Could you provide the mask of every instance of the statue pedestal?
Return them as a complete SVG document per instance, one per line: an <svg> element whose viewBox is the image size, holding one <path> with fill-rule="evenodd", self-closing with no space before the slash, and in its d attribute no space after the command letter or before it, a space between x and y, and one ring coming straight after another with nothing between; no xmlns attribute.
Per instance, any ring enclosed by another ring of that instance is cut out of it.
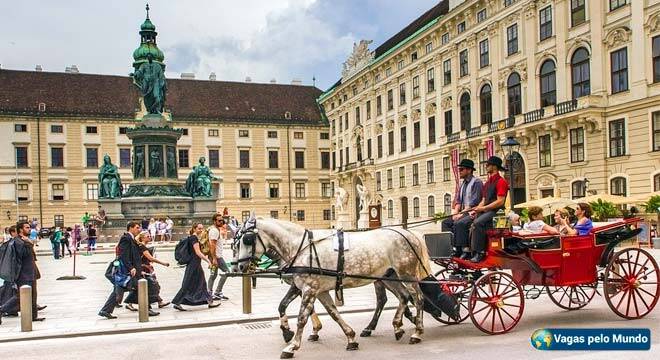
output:
<svg viewBox="0 0 660 360"><path fill-rule="evenodd" d="M122 220L125 218L122 212L122 199L98 199L98 204L105 210L107 218Z"/></svg>
<svg viewBox="0 0 660 360"><path fill-rule="evenodd" d="M211 218L217 211L216 198L211 198L206 197L202 198L193 198L193 205L194 215L197 217L206 217Z"/></svg>
<svg viewBox="0 0 660 360"><path fill-rule="evenodd" d="M337 214L336 218L335 227L336 229L340 229L349 230L353 228L353 225L350 219L350 215L347 213L340 213L342 214Z"/></svg>
<svg viewBox="0 0 660 360"><path fill-rule="evenodd" d="M359 216L357 227L359 229L368 229L369 227L369 223L368 212L365 208L365 210L360 211Z"/></svg>

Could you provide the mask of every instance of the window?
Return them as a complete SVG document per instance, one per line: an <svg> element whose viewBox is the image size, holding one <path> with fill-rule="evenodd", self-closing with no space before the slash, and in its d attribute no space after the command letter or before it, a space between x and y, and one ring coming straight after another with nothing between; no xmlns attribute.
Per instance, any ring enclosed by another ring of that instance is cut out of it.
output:
<svg viewBox="0 0 660 360"><path fill-rule="evenodd" d="M341 132L343 128L343 119L341 115L339 117L339 131Z"/></svg>
<svg viewBox="0 0 660 360"><path fill-rule="evenodd" d="M460 70L459 74L461 78L469 74L469 70L468 65L469 67L468 60L468 50L466 49L462 51L461 51L459 55L459 64Z"/></svg>
<svg viewBox="0 0 660 360"><path fill-rule="evenodd" d="M320 132L319 135L320 140L329 140L330 136L329 138L329 133L327 132Z"/></svg>
<svg viewBox="0 0 660 360"><path fill-rule="evenodd" d="M270 213L270 217L273 219L277 219L279 218L278 213L278 211L276 210L271 210Z"/></svg>
<svg viewBox="0 0 660 360"><path fill-rule="evenodd" d="M60 201L64 200L64 184L52 184L52 200L55 201Z"/></svg>
<svg viewBox="0 0 660 360"><path fill-rule="evenodd" d="M367 120L371 119L371 102L370 100L366 102L366 118Z"/></svg>
<svg viewBox="0 0 660 360"><path fill-rule="evenodd" d="M267 138L278 138L278 132L276 131L268 131L267 134ZM334 121L333 122L334 124Z"/></svg>
<svg viewBox="0 0 660 360"><path fill-rule="evenodd" d="M436 141L436 129L435 116L432 116L428 118L428 144L434 144Z"/></svg>
<svg viewBox="0 0 660 360"><path fill-rule="evenodd" d="M660 82L660 36L655 36L652 41L652 49L653 69L654 83Z"/></svg>
<svg viewBox="0 0 660 360"><path fill-rule="evenodd" d="M513 24L507 28L507 55L509 56L518 53L518 28L517 24Z"/></svg>
<svg viewBox="0 0 660 360"><path fill-rule="evenodd" d="M653 151L660 151L660 112L654 112L652 115L652 147Z"/></svg>
<svg viewBox="0 0 660 360"><path fill-rule="evenodd" d="M15 132L27 132L27 124L14 124Z"/></svg>
<svg viewBox="0 0 660 360"><path fill-rule="evenodd" d="M442 45L449 43L450 37L449 32L445 33L441 36L441 41Z"/></svg>
<svg viewBox="0 0 660 360"><path fill-rule="evenodd" d="M51 125L50 130L51 128L51 133L63 133L63 125ZM120 134L121 132L121 127L120 129Z"/></svg>
<svg viewBox="0 0 660 360"><path fill-rule="evenodd" d="M622 92L628 90L628 76L627 53L627 48L623 48L619 50L611 53L611 71L612 93L617 93Z"/></svg>
<svg viewBox="0 0 660 360"><path fill-rule="evenodd" d="M355 96L359 93L358 92L357 86L353 86L352 89L352 95Z"/></svg>
<svg viewBox="0 0 660 360"><path fill-rule="evenodd" d="M98 130L96 126L86 126L86 133L89 134L97 134L98 132Z"/></svg>
<svg viewBox="0 0 660 360"><path fill-rule="evenodd" d="M241 130L239 129L238 133L240 138L248 138L249 136L249 130ZM211 135L210 130L209 131L209 136L218 136L218 132L217 129L215 135Z"/></svg>
<svg viewBox="0 0 660 360"><path fill-rule="evenodd" d="M619 8L624 6L628 2L625 0L611 0L609 1L610 5L610 11L613 11Z"/></svg>
<svg viewBox="0 0 660 360"><path fill-rule="evenodd" d="M405 83L401 83L399 86L399 105L403 105L406 104L406 90Z"/></svg>
<svg viewBox="0 0 660 360"><path fill-rule="evenodd" d="M425 49L426 54L427 54L431 53L433 49L433 45L432 42L430 42L426 44Z"/></svg>
<svg viewBox="0 0 660 360"><path fill-rule="evenodd" d="M304 169L305 165L304 156L304 151L295 151L295 168L298 169ZM348 154L347 157L347 163L348 161Z"/></svg>
<svg viewBox="0 0 660 360"><path fill-rule="evenodd" d="M331 183L329 182L322 182L321 185L321 197L328 198L330 198L331 197L333 192L332 190Z"/></svg>
<svg viewBox="0 0 660 360"><path fill-rule="evenodd" d="M419 198L415 197L414 199L413 197L413 217L417 218L418 217L420 216L420 209Z"/></svg>
<svg viewBox="0 0 660 360"><path fill-rule="evenodd" d="M586 15L585 0L571 0L571 18L572 26L576 26L581 24L586 21Z"/></svg>
<svg viewBox="0 0 660 360"><path fill-rule="evenodd" d="M576 199L581 198L586 196L586 186L585 181L580 180L578 181L574 181L571 186L572 194L572 199Z"/></svg>
<svg viewBox="0 0 660 360"><path fill-rule="evenodd" d="M427 174L427 183L434 183L434 161L432 160L427 160L426 164Z"/></svg>
<svg viewBox="0 0 660 360"><path fill-rule="evenodd" d="M248 199L251 197L250 184L248 183L240 183L239 187L240 189L240 197L243 199Z"/></svg>
<svg viewBox="0 0 660 360"><path fill-rule="evenodd" d="M479 149L478 153L479 161L479 175L482 176L486 175L487 171L486 172L487 158L487 150L485 149Z"/></svg>
<svg viewBox="0 0 660 360"><path fill-rule="evenodd" d="M457 25L457 30L458 34L460 34L466 30L466 25L464 21Z"/></svg>
<svg viewBox="0 0 660 360"><path fill-rule="evenodd" d="M305 183L302 183L298 182L296 183L295 184L295 197L298 198L305 198Z"/></svg>
<svg viewBox="0 0 660 360"><path fill-rule="evenodd" d="M460 130L463 131L471 128L471 122L470 120L471 116L470 95L466 92L460 97Z"/></svg>
<svg viewBox="0 0 660 360"><path fill-rule="evenodd" d="M411 62L413 62L417 60L418 58L417 52L413 52L411 55Z"/></svg>
<svg viewBox="0 0 660 360"><path fill-rule="evenodd" d="M27 168L28 166L28 148L25 146L17 146L16 148L15 146L16 163L16 167L21 168Z"/></svg>
<svg viewBox="0 0 660 360"><path fill-rule="evenodd" d="M434 73L434 68L431 68L427 70L427 92L432 92L435 90Z"/></svg>
<svg viewBox="0 0 660 360"><path fill-rule="evenodd" d="M444 213L447 214L451 214L451 195L449 194L445 194L444 197L444 207Z"/></svg>
<svg viewBox="0 0 660 360"><path fill-rule="evenodd" d="M404 60L400 60L397 64L397 70L401 70L404 66L405 65Z"/></svg>
<svg viewBox="0 0 660 360"><path fill-rule="evenodd" d="M323 209L323 220L326 221L330 221L331 219L331 210L329 209Z"/></svg>
<svg viewBox="0 0 660 360"><path fill-rule="evenodd" d="M412 98L415 99L419 98L419 76L414 76L412 82Z"/></svg>
<svg viewBox="0 0 660 360"><path fill-rule="evenodd" d="M539 167L546 167L551 166L551 135L544 135L538 137L539 143Z"/></svg>
<svg viewBox="0 0 660 360"><path fill-rule="evenodd" d="M574 129L570 129L570 149L571 153L570 157L571 163L579 162L584 161L585 157L584 129L583 127Z"/></svg>
<svg viewBox="0 0 660 360"><path fill-rule="evenodd" d="M618 196L621 196L626 197L627 195L627 184L626 178L622 177L616 177L610 180L610 194Z"/></svg>
<svg viewBox="0 0 660 360"><path fill-rule="evenodd" d="M489 43L487 38L479 43L480 57L480 68L483 68L489 65Z"/></svg>
<svg viewBox="0 0 660 360"><path fill-rule="evenodd" d="M418 122L413 123L413 148L419 148L421 145L421 128L419 120Z"/></svg>
<svg viewBox="0 0 660 360"><path fill-rule="evenodd" d="M447 155L446 157L443 157L443 181L450 181L451 179L451 174L450 159Z"/></svg>
<svg viewBox="0 0 660 360"><path fill-rule="evenodd" d="M348 112L346 112L344 116L344 122L346 131L347 130L349 129L349 119Z"/></svg>
<svg viewBox="0 0 660 360"><path fill-rule="evenodd" d="M387 172L387 189L392 189L393 187L393 178L392 169L388 169Z"/></svg>
<svg viewBox="0 0 660 360"><path fill-rule="evenodd" d="M508 104L509 116L513 116L518 115L522 113L521 87L520 81L520 77L518 73L514 72L509 77L507 83Z"/></svg>
<svg viewBox="0 0 660 360"><path fill-rule="evenodd" d="M180 129L182 130L182 135L184 136L188 136L189 131L188 130L187 128Z"/></svg>
<svg viewBox="0 0 660 360"><path fill-rule="evenodd" d="M322 151L321 154L321 169L330 169L330 153L326 151Z"/></svg>
<svg viewBox="0 0 660 360"><path fill-rule="evenodd" d="M120 167L123 168L130 168L131 166L131 149L129 148L122 148L120 149L119 150L119 159Z"/></svg>
<svg viewBox="0 0 660 360"><path fill-rule="evenodd" d="M492 96L491 87L489 84L485 84L481 89L480 94L480 100L481 122L482 125L492 123Z"/></svg>
<svg viewBox="0 0 660 360"><path fill-rule="evenodd" d="M87 199L90 200L97 200L98 198L98 189L99 185L95 183L87 183Z"/></svg>
<svg viewBox="0 0 660 360"><path fill-rule="evenodd" d="M389 131L388 134L388 155L394 155L394 131Z"/></svg>
<svg viewBox="0 0 660 360"><path fill-rule="evenodd" d="M660 174L658 174L654 176L654 192L660 191Z"/></svg>
<svg viewBox="0 0 660 360"><path fill-rule="evenodd" d="M305 221L305 211L303 210L297 210L296 213L296 220L299 221Z"/></svg>
<svg viewBox="0 0 660 360"><path fill-rule="evenodd" d="M184 168L188 168L189 166L189 150L187 149L179 149L178 152L178 161L179 167Z"/></svg>
<svg viewBox="0 0 660 360"><path fill-rule="evenodd" d="M126 135L128 131L128 127L119 127L118 129L119 135Z"/></svg>
<svg viewBox="0 0 660 360"><path fill-rule="evenodd" d="M584 96L590 95L590 65L589 54L585 48L578 48L573 55L571 61L572 85L572 91L574 99Z"/></svg>
<svg viewBox="0 0 660 360"><path fill-rule="evenodd" d="M382 115L382 99L381 95L378 95L376 99L377 116L380 115Z"/></svg>
<svg viewBox="0 0 660 360"><path fill-rule="evenodd" d="M63 148L59 147L52 147L51 150L51 167L55 167L59 168L64 167L63 152Z"/></svg>
<svg viewBox="0 0 660 360"><path fill-rule="evenodd" d="M451 84L451 59L450 59L443 61L443 83L445 86Z"/></svg>
<svg viewBox="0 0 660 360"><path fill-rule="evenodd" d="M388 67L385 71L386 76L390 76L392 74L392 70L391 67Z"/></svg>
<svg viewBox="0 0 660 360"><path fill-rule="evenodd" d="M400 168L399 166L399 187L402 188L406 186L405 170L405 166L401 166Z"/></svg>
<svg viewBox="0 0 660 360"><path fill-rule="evenodd" d="M445 111L444 115L445 121L444 127L445 129L445 135L447 136L453 134L453 121L452 110L447 110L449 111Z"/></svg>
<svg viewBox="0 0 660 360"><path fill-rule="evenodd" d="M477 22L480 23L487 19L487 11L485 8L477 12Z"/></svg>
<svg viewBox="0 0 660 360"><path fill-rule="evenodd" d="M383 146L382 135L379 134L377 137L377 156L378 158L382 158L383 154Z"/></svg>
<svg viewBox="0 0 660 360"><path fill-rule="evenodd" d="M249 150L239 150L239 167L242 168L249 168L250 166L250 154Z"/></svg>
<svg viewBox="0 0 660 360"><path fill-rule="evenodd" d="M555 63L551 60L547 60L541 65L540 78L540 93L541 107L552 105L556 103L556 70Z"/></svg>
<svg viewBox="0 0 660 360"><path fill-rule="evenodd" d="M268 184L269 188L269 198L273 199L275 198L279 198L279 183L270 183Z"/></svg>
<svg viewBox="0 0 660 360"><path fill-rule="evenodd" d="M622 156L626 154L625 133L625 124L624 119L617 119L619 120L614 120L609 123L610 150L610 157Z"/></svg>
<svg viewBox="0 0 660 360"><path fill-rule="evenodd" d="M393 97L393 91L391 88L387 93L387 106L388 110L393 110L394 106Z"/></svg>
<svg viewBox="0 0 660 360"><path fill-rule="evenodd" d="M208 136L211 137L218 137L219 135L219 130L217 129L208 129ZM246 131L244 130L239 130L239 137L244 137L240 135L242 131Z"/></svg>
<svg viewBox="0 0 660 360"><path fill-rule="evenodd" d="M16 186L16 197L17 201L28 201L29 199L29 185L25 183L17 183Z"/></svg>
<svg viewBox="0 0 660 360"><path fill-rule="evenodd" d="M406 151L407 147L407 130L405 126L404 126L400 128L400 151L402 152Z"/></svg>
<svg viewBox="0 0 660 360"><path fill-rule="evenodd" d="M368 159L372 159L372 139L367 139L367 157Z"/></svg>
<svg viewBox="0 0 660 360"><path fill-rule="evenodd" d="M377 172L376 173L376 191L381 191L382 189L382 183L381 172L379 171Z"/></svg>
<svg viewBox="0 0 660 360"><path fill-rule="evenodd" d="M59 227L64 227L64 215L54 215L54 226Z"/></svg>
<svg viewBox="0 0 660 360"><path fill-rule="evenodd" d="M294 132L294 139L303 139L304 137L304 136L303 132ZM356 109L356 113L358 113L357 117L358 125L359 123L359 109L360 108Z"/></svg>
<svg viewBox="0 0 660 360"><path fill-rule="evenodd" d="M394 205L393 200L388 200L387 206L388 214L388 218L390 218L390 219L394 217Z"/></svg>
<svg viewBox="0 0 660 360"><path fill-rule="evenodd" d="M416 163L412 165L412 185L415 186L419 185L419 164Z"/></svg>
<svg viewBox="0 0 660 360"><path fill-rule="evenodd" d="M209 156L208 162L208 166L211 168L218 168L220 167L219 154L219 150L217 149L209 149L208 152L208 158Z"/></svg>
<svg viewBox="0 0 660 360"><path fill-rule="evenodd" d="M97 168L98 166L98 149L96 148L86 148L86 167L89 168Z"/></svg>
<svg viewBox="0 0 660 360"><path fill-rule="evenodd" d="M549 6L540 10L539 17L540 24L539 32L540 42L552 36L552 8L553 7Z"/></svg>

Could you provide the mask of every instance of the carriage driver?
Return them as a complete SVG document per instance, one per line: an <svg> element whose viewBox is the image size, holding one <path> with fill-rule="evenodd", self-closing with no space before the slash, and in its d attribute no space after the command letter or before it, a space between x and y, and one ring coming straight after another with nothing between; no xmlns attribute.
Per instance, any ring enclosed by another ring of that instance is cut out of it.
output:
<svg viewBox="0 0 660 360"><path fill-rule="evenodd" d="M452 216L442 221L442 231L453 233L452 245L454 248L452 255L454 257L460 257L465 260L471 257L469 250L469 232L473 219L467 211L481 203L483 183L482 180L472 175L475 170L473 161L468 159L462 159L458 166L459 174L461 181L454 195L454 201L452 205Z"/></svg>
<svg viewBox="0 0 660 360"><path fill-rule="evenodd" d="M507 193L509 189L509 185L505 179L498 173L507 169L502 166L502 159L496 156L491 156L486 163L486 167L488 179L484 185L482 194L483 198L479 204L470 211L470 216L474 219L470 231L471 248L474 256L469 261L476 263L483 261L486 256L487 228L492 227L492 221L497 211L504 208Z"/></svg>

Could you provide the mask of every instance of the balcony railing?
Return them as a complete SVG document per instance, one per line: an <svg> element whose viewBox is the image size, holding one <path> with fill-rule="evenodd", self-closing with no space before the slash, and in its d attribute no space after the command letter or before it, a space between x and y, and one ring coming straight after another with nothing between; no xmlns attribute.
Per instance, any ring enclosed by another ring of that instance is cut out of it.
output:
<svg viewBox="0 0 660 360"><path fill-rule="evenodd" d="M506 129L514 126L515 122L515 117L511 116L511 117L489 124L489 130L487 130L491 133Z"/></svg>
<svg viewBox="0 0 660 360"><path fill-rule="evenodd" d="M456 132L458 133L454 133L447 136L447 143L452 143L460 140L460 132Z"/></svg>
<svg viewBox="0 0 660 360"><path fill-rule="evenodd" d="M339 166L337 166L336 171L339 172L343 172L356 169L363 166L374 165L374 159L364 159L358 162L354 162Z"/></svg>
<svg viewBox="0 0 660 360"><path fill-rule="evenodd" d="M473 127L475 128L471 128L466 131L466 135L468 139L471 138L479 136L481 133L481 127Z"/></svg>
<svg viewBox="0 0 660 360"><path fill-rule="evenodd" d="M567 101L556 104L555 105L555 113L556 115L560 115L572 112L576 110L578 102L576 98L571 100Z"/></svg>
<svg viewBox="0 0 660 360"><path fill-rule="evenodd" d="M529 123L537 121L542 119L544 115L544 108L540 108L540 109L535 110L524 114L524 121L525 123Z"/></svg>

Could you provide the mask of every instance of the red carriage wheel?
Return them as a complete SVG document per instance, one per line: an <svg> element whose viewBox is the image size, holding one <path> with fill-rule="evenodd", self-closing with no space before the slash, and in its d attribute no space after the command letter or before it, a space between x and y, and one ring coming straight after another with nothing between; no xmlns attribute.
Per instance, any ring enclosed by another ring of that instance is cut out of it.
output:
<svg viewBox="0 0 660 360"><path fill-rule="evenodd" d="M657 262L647 251L636 248L629 248L618 252L613 255L604 272L604 288L605 298L610 308L618 315L627 319L636 319L641 318L651 312L657 303L660 292L660 285L658 281L659 271Z"/></svg>
<svg viewBox="0 0 660 360"><path fill-rule="evenodd" d="M512 276L503 272L498 271L487 273L476 281L473 286L469 301L469 313L474 325L482 331L489 334L501 334L510 331L521 319L524 308L524 297L523 290L520 285L516 283Z"/></svg>
<svg viewBox="0 0 660 360"><path fill-rule="evenodd" d="M580 309L587 305L593 298L596 292L597 283L590 284L571 286L546 287L546 291L552 302L561 308L568 310L575 310Z"/></svg>
<svg viewBox="0 0 660 360"><path fill-rule="evenodd" d="M460 319L457 321L447 315L443 312L441 316L432 316L438 321L444 324L451 325L458 324L466 320L469 316L468 302L472 287L472 284L465 279L453 279L450 277L451 271L447 269L443 269L434 274L436 278L440 282L441 286L443 285L455 296L459 306L459 313Z"/></svg>

